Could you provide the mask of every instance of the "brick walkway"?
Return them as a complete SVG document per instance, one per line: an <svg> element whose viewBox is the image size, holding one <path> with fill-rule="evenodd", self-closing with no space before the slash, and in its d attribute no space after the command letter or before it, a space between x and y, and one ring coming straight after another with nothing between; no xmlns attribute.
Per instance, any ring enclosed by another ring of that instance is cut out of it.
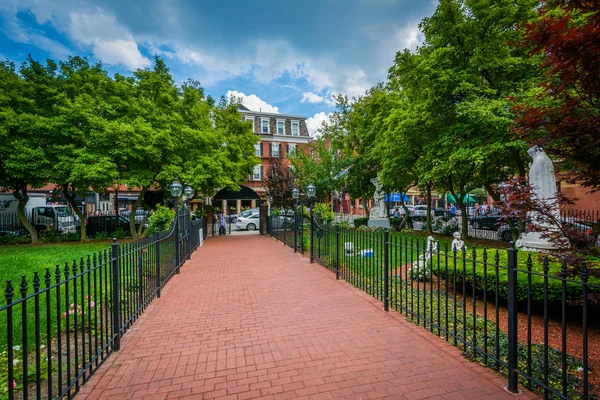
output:
<svg viewBox="0 0 600 400"><path fill-rule="evenodd" d="M455 348L428 332L408 322L395 312L384 313L380 304L343 281L336 281L333 275L270 238L258 236L211 238L167 285L161 299L156 299L122 342L122 350L112 355L81 391L78 398L143 399L187 398L206 399L218 398L235 399L324 399L337 398L360 399L390 398L398 399L445 398L514 398L503 390L507 380L481 366L466 361Z"/></svg>

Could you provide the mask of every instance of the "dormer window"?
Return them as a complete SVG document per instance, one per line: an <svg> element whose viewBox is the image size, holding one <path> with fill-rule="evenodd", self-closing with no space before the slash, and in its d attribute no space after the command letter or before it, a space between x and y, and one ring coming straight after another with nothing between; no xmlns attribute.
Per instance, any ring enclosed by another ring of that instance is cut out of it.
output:
<svg viewBox="0 0 600 400"><path fill-rule="evenodd" d="M270 133L269 130L269 119L261 119L261 132L266 134Z"/></svg>
<svg viewBox="0 0 600 400"><path fill-rule="evenodd" d="M292 121L291 125L292 135L295 136L299 136L299 122L297 121Z"/></svg>
<svg viewBox="0 0 600 400"><path fill-rule="evenodd" d="M285 135L285 120L277 120L277 134L281 135Z"/></svg>

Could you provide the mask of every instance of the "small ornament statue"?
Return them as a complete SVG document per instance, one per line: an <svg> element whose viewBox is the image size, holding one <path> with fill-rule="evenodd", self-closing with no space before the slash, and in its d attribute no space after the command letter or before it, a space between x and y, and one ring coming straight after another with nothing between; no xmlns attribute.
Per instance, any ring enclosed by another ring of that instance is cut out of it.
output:
<svg viewBox="0 0 600 400"><path fill-rule="evenodd" d="M430 268L429 261L434 254L438 254L439 249L439 245L431 235L427 239L427 247L423 255L419 256L418 260L412 263L411 271L411 275L412 279L418 280L422 280L427 278L431 276L431 272Z"/></svg>
<svg viewBox="0 0 600 400"><path fill-rule="evenodd" d="M454 239L451 244L451 250L459 252L464 250L465 252L467 249L463 240L461 240L461 236L460 232L455 232L453 235Z"/></svg>

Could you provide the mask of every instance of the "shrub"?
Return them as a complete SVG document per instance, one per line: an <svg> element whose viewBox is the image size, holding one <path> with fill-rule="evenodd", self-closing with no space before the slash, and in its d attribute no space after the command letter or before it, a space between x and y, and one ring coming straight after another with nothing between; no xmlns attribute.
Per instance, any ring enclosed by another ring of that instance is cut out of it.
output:
<svg viewBox="0 0 600 400"><path fill-rule="evenodd" d="M53 227L50 227L40 235L39 240L44 243L67 242L71 242L80 240L80 234L78 231L61 234Z"/></svg>
<svg viewBox="0 0 600 400"><path fill-rule="evenodd" d="M333 222L335 217L334 218L334 213L330 210L330 205L323 203L318 203L314 205L313 210L315 216L319 222Z"/></svg>
<svg viewBox="0 0 600 400"><path fill-rule="evenodd" d="M270 216L275 217L281 216L280 215L280 209L276 208L272 208L270 211Z"/></svg>
<svg viewBox="0 0 600 400"><path fill-rule="evenodd" d="M457 222L450 217L439 217L434 220L432 226L433 231L438 232L444 236L452 236L454 232L460 231L460 229Z"/></svg>
<svg viewBox="0 0 600 400"><path fill-rule="evenodd" d="M114 231L113 236L114 237L118 239L123 239L128 236L127 232L121 227L119 227Z"/></svg>
<svg viewBox="0 0 600 400"><path fill-rule="evenodd" d="M31 241L29 237L11 234L10 233L0 237L0 245L10 245L21 244L30 243L30 240Z"/></svg>
<svg viewBox="0 0 600 400"><path fill-rule="evenodd" d="M468 288L475 287L476 292L483 293L484 288L490 297L496 293L496 271L495 260L496 252L487 250L487 265L483 264L484 249L475 249L476 262L473 262L473 251L468 249L463 260L463 255L457 252L456 271L454 269L454 260L453 253L449 252L448 255L441 253L439 257L435 255L432 259L433 273L443 279L450 281L456 280L461 283L465 280ZM531 297L533 303L543 304L544 298L544 289L543 264L537 255L531 255ZM550 263L548 275L548 301L552 304L560 304L562 297L562 280L558 278L561 268L560 263ZM520 271L527 271L527 264L530 253L519 251L517 265L517 296L520 303L527 301L528 273ZM498 295L500 300L507 300L508 293L507 252L502 250L498 252ZM568 304L581 304L582 294L582 286L578 277L567 278L566 292ZM593 285L588 288L588 293L597 293L600 279L590 276L589 283ZM446 262L449 267L446 275Z"/></svg>
<svg viewBox="0 0 600 400"><path fill-rule="evenodd" d="M358 228L358 227L363 226L367 226L368 224L368 217L363 217L365 218L355 218L354 221L354 226Z"/></svg>
<svg viewBox="0 0 600 400"><path fill-rule="evenodd" d="M104 231L102 232L98 232L95 237L96 240L105 240L109 239L109 235L108 232Z"/></svg>
<svg viewBox="0 0 600 400"><path fill-rule="evenodd" d="M158 205L156 209L148 219L148 227L146 231L146 235L151 235L160 232L168 230L173 222L175 218L175 210L170 208Z"/></svg>

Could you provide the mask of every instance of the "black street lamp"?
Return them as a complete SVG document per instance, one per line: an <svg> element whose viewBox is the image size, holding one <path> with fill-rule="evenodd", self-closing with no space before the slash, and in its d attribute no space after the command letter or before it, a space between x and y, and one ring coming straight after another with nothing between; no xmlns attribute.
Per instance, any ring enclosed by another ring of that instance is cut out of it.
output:
<svg viewBox="0 0 600 400"><path fill-rule="evenodd" d="M316 194L316 188L311 182L307 187L306 189L308 198L309 207L312 211L312 202Z"/></svg>

